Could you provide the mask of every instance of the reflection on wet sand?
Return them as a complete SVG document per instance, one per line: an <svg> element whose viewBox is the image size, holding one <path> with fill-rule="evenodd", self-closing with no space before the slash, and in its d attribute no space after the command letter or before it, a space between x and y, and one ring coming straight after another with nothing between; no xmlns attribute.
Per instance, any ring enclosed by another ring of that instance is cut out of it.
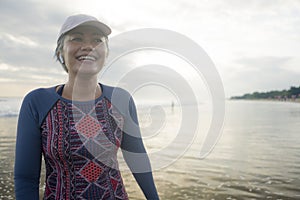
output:
<svg viewBox="0 0 300 200"><path fill-rule="evenodd" d="M0 118L0 199L14 199L14 190L13 173L14 159L15 137L16 124L16 120L15 116L10 118Z"/></svg>

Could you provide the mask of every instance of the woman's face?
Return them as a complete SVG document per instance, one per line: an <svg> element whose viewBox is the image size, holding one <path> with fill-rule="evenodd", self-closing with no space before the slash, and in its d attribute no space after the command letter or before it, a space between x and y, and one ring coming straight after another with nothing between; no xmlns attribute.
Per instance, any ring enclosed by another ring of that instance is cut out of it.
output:
<svg viewBox="0 0 300 200"><path fill-rule="evenodd" d="M97 28L90 26L80 26L70 31L65 37L62 53L69 75L87 75L89 76L98 74L102 68L104 64L107 53L107 48L105 38L101 32Z"/></svg>

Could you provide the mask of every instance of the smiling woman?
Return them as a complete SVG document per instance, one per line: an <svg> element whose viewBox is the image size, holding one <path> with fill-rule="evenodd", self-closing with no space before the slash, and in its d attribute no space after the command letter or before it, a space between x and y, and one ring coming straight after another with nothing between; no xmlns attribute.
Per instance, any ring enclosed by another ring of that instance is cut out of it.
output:
<svg viewBox="0 0 300 200"><path fill-rule="evenodd" d="M111 32L110 28L93 17L86 15L75 15L67 18L60 32L55 53L58 59L68 74L68 81L64 84L47 88L42 88L32 91L25 97L20 110L17 132L15 167L15 189L16 199L29 200L39 199L39 185L41 166L41 157L44 156L46 171L44 199L129 199L119 169L117 158L118 149L121 148L124 159L147 199L159 199L155 186L152 174L150 162L142 141L135 105L132 97L128 92L120 88L111 87L97 82L97 77L103 66L108 52L108 36Z"/></svg>
<svg viewBox="0 0 300 200"><path fill-rule="evenodd" d="M71 30L69 34L65 36L63 47L58 56L60 56L63 60L68 72L70 76L82 75L86 73L91 73L97 75L103 66L105 59L107 55L107 46L105 37L97 28L88 26L80 26Z"/></svg>

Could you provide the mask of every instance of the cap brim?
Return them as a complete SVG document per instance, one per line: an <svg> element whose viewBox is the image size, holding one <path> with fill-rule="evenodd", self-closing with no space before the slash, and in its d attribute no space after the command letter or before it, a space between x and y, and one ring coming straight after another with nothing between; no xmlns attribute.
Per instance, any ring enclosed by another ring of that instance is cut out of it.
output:
<svg viewBox="0 0 300 200"><path fill-rule="evenodd" d="M72 26L66 26L66 24L64 28L64 25L61 31L60 30L59 36L57 41L64 35L65 35L72 30L77 27L85 25L94 27L100 30L103 35L105 36L109 36L107 35L111 34L111 29L105 24L98 21L94 21L90 20L91 21L88 21L71 25Z"/></svg>
<svg viewBox="0 0 300 200"><path fill-rule="evenodd" d="M95 27L99 29L105 36L109 36L107 35L111 34L111 29L105 24L98 21L87 21L89 22L85 22L77 26L76 27L84 25ZM75 28L74 26L73 30Z"/></svg>

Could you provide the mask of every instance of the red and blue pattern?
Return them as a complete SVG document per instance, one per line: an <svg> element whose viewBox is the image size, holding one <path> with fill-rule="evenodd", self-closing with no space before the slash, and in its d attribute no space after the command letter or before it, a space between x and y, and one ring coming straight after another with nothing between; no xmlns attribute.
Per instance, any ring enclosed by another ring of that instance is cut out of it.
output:
<svg viewBox="0 0 300 200"><path fill-rule="evenodd" d="M128 199L121 176L119 169L118 171L117 153L122 141L122 133L123 118L121 114L113 107L108 99L104 97L96 103L80 103L76 104L59 100L57 102L49 112L44 121L41 127L42 131L42 144L46 167L46 184L44 196L44 200L58 200L62 199L67 200L76 199Z"/></svg>

